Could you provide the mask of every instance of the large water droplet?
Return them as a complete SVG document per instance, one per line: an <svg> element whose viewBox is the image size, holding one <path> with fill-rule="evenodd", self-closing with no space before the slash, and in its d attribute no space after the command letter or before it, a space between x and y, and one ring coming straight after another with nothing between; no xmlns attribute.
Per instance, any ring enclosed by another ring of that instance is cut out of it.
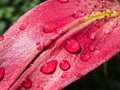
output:
<svg viewBox="0 0 120 90"><path fill-rule="evenodd" d="M90 56L86 54L85 55L81 55L80 58L81 60L85 62L89 60L90 58Z"/></svg>
<svg viewBox="0 0 120 90"><path fill-rule="evenodd" d="M3 41L4 40L4 36L2 34L0 37L0 41Z"/></svg>
<svg viewBox="0 0 120 90"><path fill-rule="evenodd" d="M70 39L72 40L67 41L65 45L65 49L69 52L71 53L75 53L79 52L81 48L79 44L75 39Z"/></svg>
<svg viewBox="0 0 120 90"><path fill-rule="evenodd" d="M65 71L69 69L70 67L70 63L66 60L62 60L59 65L61 69Z"/></svg>
<svg viewBox="0 0 120 90"><path fill-rule="evenodd" d="M0 69L0 82L4 77L5 73L5 69L6 68L2 67Z"/></svg>
<svg viewBox="0 0 120 90"><path fill-rule="evenodd" d="M53 73L56 69L58 62L57 60L53 60L51 61L50 61L43 65L40 69L41 72L45 74L49 74Z"/></svg>
<svg viewBox="0 0 120 90"><path fill-rule="evenodd" d="M77 18L79 18L85 16L85 14L81 11L74 11L72 15L72 17Z"/></svg>
<svg viewBox="0 0 120 90"><path fill-rule="evenodd" d="M56 30L57 26L57 25L52 23L50 24L46 24L43 28L43 32L47 33L51 33Z"/></svg>
<svg viewBox="0 0 120 90"><path fill-rule="evenodd" d="M64 3L69 2L69 0L58 0L59 2Z"/></svg>
<svg viewBox="0 0 120 90"><path fill-rule="evenodd" d="M23 87L27 89L32 87L32 81L29 79L25 81L24 80Z"/></svg>

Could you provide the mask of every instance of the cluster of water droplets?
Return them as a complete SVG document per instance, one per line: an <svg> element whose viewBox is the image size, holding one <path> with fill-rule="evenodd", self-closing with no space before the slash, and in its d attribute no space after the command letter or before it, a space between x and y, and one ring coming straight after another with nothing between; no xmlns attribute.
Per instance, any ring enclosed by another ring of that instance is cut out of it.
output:
<svg viewBox="0 0 120 90"><path fill-rule="evenodd" d="M42 66L41 65L40 71L45 74L50 74L54 72L55 72L56 68L58 64L58 61L56 60L52 60L46 63ZM59 66L61 70L65 71L69 69L70 67L70 63L66 60L62 60L61 62L60 60Z"/></svg>
<svg viewBox="0 0 120 90"><path fill-rule="evenodd" d="M67 40L65 46L65 50L68 51L68 52L73 54L80 53L81 49L82 49L78 41L74 39L69 39L71 40ZM56 60L52 60L48 62L41 66L40 71L41 72L45 74L50 74L54 73L57 67L58 63L58 61ZM52 23L48 24L46 24L43 28L43 32L46 33L50 33L54 32L57 28L57 25ZM70 69L70 65L71 66L69 61L67 60L62 60L59 62L59 66L61 70L66 71ZM76 18L83 17L85 14L81 11L74 11L72 15L72 17ZM32 86L32 81L29 79L27 80L23 83L23 87L26 88L31 88ZM88 61L91 57L89 56L91 55L83 54L80 56L80 59L84 62ZM2 80L4 76L5 72L5 69L4 68L0 68L0 80ZM40 42L36 42L37 48L37 50L41 50L42 48L41 44ZM93 33L92 32L89 36L89 37L91 40L95 40L95 34ZM62 3L66 3L70 1L68 0L57 0ZM22 31L26 29L26 27L25 26L21 26L19 29ZM4 40L4 37L2 36L0 36L0 41ZM63 74L61 77L61 78L65 78L67 74ZM78 73L75 75L79 77L82 75L79 73ZM109 33L109 30L106 30L105 33Z"/></svg>
<svg viewBox="0 0 120 90"><path fill-rule="evenodd" d="M44 48L40 45L42 44L38 41L37 43L36 41L37 50L42 50Z"/></svg>
<svg viewBox="0 0 120 90"><path fill-rule="evenodd" d="M52 60L46 63L42 66L41 65L40 72L41 72L45 74L53 74L51 73L55 72L56 68L58 64L58 61L56 60ZM50 24L45 24L45 26L43 28L43 32L46 33L51 33L55 31L57 27L57 25L52 23L48 23ZM68 61L64 60L60 62L59 67L63 70L65 71L69 69L70 67L70 63ZM32 83L34 83L29 79L27 80L25 80L22 85L24 88L28 89L32 87ZM41 50L42 48L41 43L40 42L36 42L37 50ZM19 30L23 31L24 30L27 28L23 25L22 24L19 28ZM69 2L69 0L58 0L59 2L64 3ZM1 77L0 78L3 78L3 74L4 74L2 70L2 67L0 70L0 75ZM3 40L1 35L0 40L0 41ZM43 89L44 88L40 89L43 90Z"/></svg>
<svg viewBox="0 0 120 90"><path fill-rule="evenodd" d="M80 52L82 48L80 47L82 46L80 46L78 41L74 39L69 39L71 40L68 40L65 46L65 48L68 52L73 53L75 54ZM80 59L85 62L90 59L90 55L84 54L86 55L82 55L81 54Z"/></svg>

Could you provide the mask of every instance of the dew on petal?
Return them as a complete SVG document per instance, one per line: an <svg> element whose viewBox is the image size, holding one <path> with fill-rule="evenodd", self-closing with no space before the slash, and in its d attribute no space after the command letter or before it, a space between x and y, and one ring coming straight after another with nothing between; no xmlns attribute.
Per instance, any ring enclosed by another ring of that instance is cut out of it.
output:
<svg viewBox="0 0 120 90"><path fill-rule="evenodd" d="M59 88L57 89L59 90L63 90L63 88L61 87Z"/></svg>
<svg viewBox="0 0 120 90"><path fill-rule="evenodd" d="M67 74L65 73L64 72L61 76L61 78L66 78Z"/></svg>
<svg viewBox="0 0 120 90"><path fill-rule="evenodd" d="M94 51L96 48L96 46L94 45L90 45L89 48L90 51Z"/></svg>
<svg viewBox="0 0 120 90"><path fill-rule="evenodd" d="M40 42L36 42L36 45L40 45L41 43Z"/></svg>
<svg viewBox="0 0 120 90"><path fill-rule="evenodd" d="M25 81L24 80L23 87L27 89L32 87L32 81L29 79Z"/></svg>
<svg viewBox="0 0 120 90"><path fill-rule="evenodd" d="M0 41L3 41L4 40L4 36L2 34L0 37Z"/></svg>
<svg viewBox="0 0 120 90"><path fill-rule="evenodd" d="M110 29L105 29L104 32L105 34L109 34L110 33Z"/></svg>
<svg viewBox="0 0 120 90"><path fill-rule="evenodd" d="M22 25L18 28L22 31L25 30L26 26Z"/></svg>
<svg viewBox="0 0 120 90"><path fill-rule="evenodd" d="M62 3L66 3L70 1L68 0L57 0Z"/></svg>
<svg viewBox="0 0 120 90"><path fill-rule="evenodd" d="M53 74L51 73L55 72L58 62L57 60L53 60L51 61L50 61L43 65L40 69L41 72L45 74Z"/></svg>
<svg viewBox="0 0 120 90"><path fill-rule="evenodd" d="M82 55L81 54L80 59L85 62L89 60L90 58L90 56L86 54L87 55Z"/></svg>
<svg viewBox="0 0 120 90"><path fill-rule="evenodd" d="M51 24L46 24L43 28L43 32L47 33L51 33L56 30L57 26L56 24L50 23Z"/></svg>
<svg viewBox="0 0 120 90"><path fill-rule="evenodd" d="M72 15L73 18L79 18L85 16L85 14L81 11L74 11Z"/></svg>
<svg viewBox="0 0 120 90"><path fill-rule="evenodd" d="M62 70L65 71L69 69L70 67L70 63L66 60L62 60L59 65Z"/></svg>
<svg viewBox="0 0 120 90"><path fill-rule="evenodd" d="M65 45L65 49L69 52L72 53L78 53L79 52L81 48L79 44L75 39L70 39L72 40L68 40Z"/></svg>
<svg viewBox="0 0 120 90"><path fill-rule="evenodd" d="M0 69L0 82L4 77L5 73L5 69L6 68L2 67Z"/></svg>
<svg viewBox="0 0 120 90"><path fill-rule="evenodd" d="M42 50L42 46L40 44L37 48L37 50Z"/></svg>
<svg viewBox="0 0 120 90"><path fill-rule="evenodd" d="M81 78L79 77L83 77L83 75L82 74L77 72L76 74L75 72L75 76Z"/></svg>
<svg viewBox="0 0 120 90"><path fill-rule="evenodd" d="M92 40L96 39L95 38L95 33L91 33L90 35L89 33L89 38Z"/></svg>
<svg viewBox="0 0 120 90"><path fill-rule="evenodd" d="M41 86L39 90L44 90L43 86L42 88Z"/></svg>

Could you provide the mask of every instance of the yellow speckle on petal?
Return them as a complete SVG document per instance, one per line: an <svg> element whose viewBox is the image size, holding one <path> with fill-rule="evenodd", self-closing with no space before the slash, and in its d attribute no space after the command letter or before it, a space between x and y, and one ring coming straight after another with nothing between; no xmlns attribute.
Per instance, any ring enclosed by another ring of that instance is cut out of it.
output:
<svg viewBox="0 0 120 90"><path fill-rule="evenodd" d="M93 21L97 19L101 19L107 17L114 18L120 16L120 13L114 10L111 10L107 9L107 10L100 12L95 12L85 17L84 18L84 22L86 22L90 20L91 21Z"/></svg>

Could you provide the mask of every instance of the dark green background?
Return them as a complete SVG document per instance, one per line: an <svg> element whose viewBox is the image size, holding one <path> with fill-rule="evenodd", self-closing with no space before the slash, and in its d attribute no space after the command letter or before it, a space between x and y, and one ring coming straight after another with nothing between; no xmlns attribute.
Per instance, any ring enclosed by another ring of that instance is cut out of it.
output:
<svg viewBox="0 0 120 90"><path fill-rule="evenodd" d="M120 55L117 55L114 57L108 62L103 65L102 65L98 68L87 75L81 79L73 83L64 89L65 90L120 90ZM45 0L0 0L0 34L3 34L5 31L6 30L11 26L14 21L15 21L22 15L36 5L40 3Z"/></svg>

